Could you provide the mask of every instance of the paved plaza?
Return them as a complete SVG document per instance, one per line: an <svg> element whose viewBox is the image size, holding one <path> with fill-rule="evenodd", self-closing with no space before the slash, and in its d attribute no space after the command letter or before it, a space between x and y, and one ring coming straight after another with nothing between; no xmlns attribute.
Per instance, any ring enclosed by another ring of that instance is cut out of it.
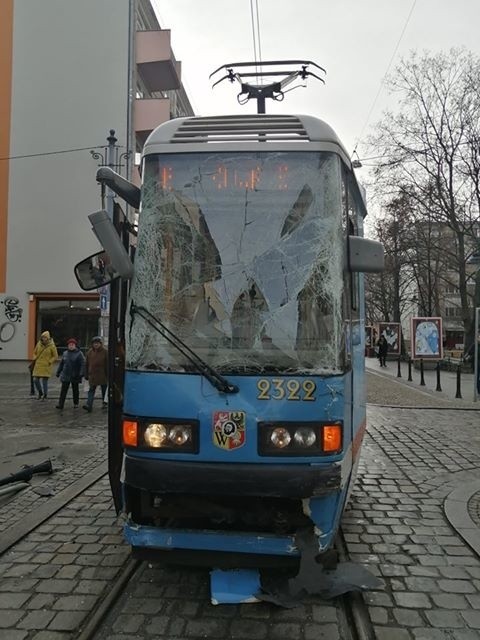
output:
<svg viewBox="0 0 480 640"><path fill-rule="evenodd" d="M441 393L395 377L392 365L384 372L372 361L368 363L368 424L356 486L342 524L350 558L381 578L381 588L364 594L377 640L480 640L480 414L473 398L455 399L447 389ZM109 595L109 585L124 569L129 551L121 538L121 523L113 512L105 468L106 446L106 415L97 405L91 415L68 406L61 415L55 410L55 392L46 403L30 400L27 376L0 376L0 474L51 457L56 473L33 478L31 487L1 502L0 545L9 546L0 557L0 640L64 640L78 637L90 615ZM104 640L196 638L340 639L334 605L312 601L287 611L265 604L211 606L208 597L206 572L188 569L174 571L146 565L134 576L95 638ZM7 542L33 518L43 513L41 524L10 547ZM72 497L67 506L60 509L62 495Z"/></svg>

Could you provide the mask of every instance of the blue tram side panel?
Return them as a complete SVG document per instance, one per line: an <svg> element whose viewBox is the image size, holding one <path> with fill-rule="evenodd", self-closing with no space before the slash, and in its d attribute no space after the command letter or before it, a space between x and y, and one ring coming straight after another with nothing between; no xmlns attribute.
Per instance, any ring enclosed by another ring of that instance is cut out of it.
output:
<svg viewBox="0 0 480 640"><path fill-rule="evenodd" d="M125 537L137 555L154 558L168 551L169 557L210 558L213 567L234 556L235 567L269 558L299 558L299 532L311 531L319 556L331 550L354 478L365 427L364 327L363 272L382 270L383 254L381 244L362 238L365 205L345 149L329 125L311 116L259 116L180 118L159 126L148 138L143 151L141 205L134 269L126 305L126 351L122 401L109 411L110 479L117 507L126 513ZM118 248L105 243L105 248L112 256Z"/></svg>

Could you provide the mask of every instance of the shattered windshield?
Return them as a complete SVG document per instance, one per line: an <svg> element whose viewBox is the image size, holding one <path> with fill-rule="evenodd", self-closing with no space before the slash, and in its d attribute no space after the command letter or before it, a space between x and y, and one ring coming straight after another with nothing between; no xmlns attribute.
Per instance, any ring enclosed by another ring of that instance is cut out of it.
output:
<svg viewBox="0 0 480 640"><path fill-rule="evenodd" d="M342 325L343 259L340 160L335 154L322 152L221 152L217 153L186 153L146 156L135 270L130 296L134 304L145 307L210 365L225 373L274 372L303 373L340 372L344 364L344 339ZM127 364L130 368L176 371L192 371L190 361L138 315L133 315L128 329Z"/></svg>

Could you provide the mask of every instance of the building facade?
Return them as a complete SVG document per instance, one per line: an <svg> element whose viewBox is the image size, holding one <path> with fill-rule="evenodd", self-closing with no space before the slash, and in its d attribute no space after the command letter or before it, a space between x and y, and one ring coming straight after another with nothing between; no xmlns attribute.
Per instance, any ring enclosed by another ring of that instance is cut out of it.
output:
<svg viewBox="0 0 480 640"><path fill-rule="evenodd" d="M67 338L74 335L84 348L98 332L100 309L98 292L87 294L78 287L73 271L76 262L100 249L87 219L88 214L101 208L100 189L95 180L98 165L106 163L106 141L110 130L115 130L117 171L138 182L135 158L150 131L160 123L177 116L194 114L181 83L181 65L175 59L170 46L170 31L161 29L148 0L3 0L0 10L0 371L24 370L40 332L49 329L60 351L65 347Z"/></svg>

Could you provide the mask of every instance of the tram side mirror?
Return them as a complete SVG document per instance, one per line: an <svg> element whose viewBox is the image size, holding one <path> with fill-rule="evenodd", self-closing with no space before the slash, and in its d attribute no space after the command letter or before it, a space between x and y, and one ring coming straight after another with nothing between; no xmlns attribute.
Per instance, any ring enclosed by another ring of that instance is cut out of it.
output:
<svg viewBox="0 0 480 640"><path fill-rule="evenodd" d="M378 273L383 271L385 267L384 262L384 248L381 242L361 237L349 235L347 239L346 264L346 270L354 272Z"/></svg>
<svg viewBox="0 0 480 640"><path fill-rule="evenodd" d="M88 257L77 264L74 268L74 273L81 288L86 291L96 289L111 283L120 276L111 263L110 259L106 251L101 251Z"/></svg>

